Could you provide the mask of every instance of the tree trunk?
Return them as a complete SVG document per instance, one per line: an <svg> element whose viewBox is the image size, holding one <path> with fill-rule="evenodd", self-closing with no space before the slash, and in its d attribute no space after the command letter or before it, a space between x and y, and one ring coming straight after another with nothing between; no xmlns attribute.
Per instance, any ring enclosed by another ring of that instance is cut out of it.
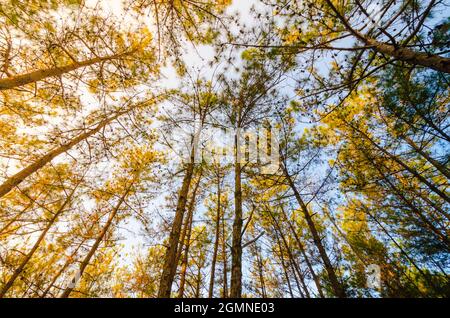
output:
<svg viewBox="0 0 450 318"><path fill-rule="evenodd" d="M116 59L129 55L133 53L133 51L102 57L97 57L80 62L72 63L64 66L38 70L28 73L14 76L6 78L0 79L0 91L3 90L10 89L28 84L37 82L50 77L60 76L64 74L75 70L79 68L89 66L97 63L111 60Z"/></svg>
<svg viewBox="0 0 450 318"><path fill-rule="evenodd" d="M297 276L297 272L295 267L293 263L291 258L288 259L289 262L296 286L299 293L302 298L305 298L305 294L303 292L302 287L301 289L300 284Z"/></svg>
<svg viewBox="0 0 450 318"><path fill-rule="evenodd" d="M214 245L213 256L211 266L210 282L209 289L208 297L211 298L213 297L214 284L215 274L215 269L216 265L218 248L219 244L220 229L221 209L221 193L220 180L220 176L218 176L218 180L217 189L218 192L217 197L217 213L215 225L215 240Z"/></svg>
<svg viewBox="0 0 450 318"><path fill-rule="evenodd" d="M311 233L314 242L318 250L325 267L327 273L334 292L336 296L342 298L347 296L344 289L340 283L337 277L330 260L323 245L319 234L317 230L310 214L306 205L302 199L291 177L288 172L286 167L283 164L283 170L290 187L294 193L296 199L299 204Z"/></svg>
<svg viewBox="0 0 450 318"><path fill-rule="evenodd" d="M261 288L261 294L262 298L267 298L264 276L263 266L261 257L260 252L257 245L255 243L254 247L257 260L258 269L259 277Z"/></svg>
<svg viewBox="0 0 450 318"><path fill-rule="evenodd" d="M242 217L242 200L241 177L241 168L240 157L237 153L235 156L235 189L234 193L235 199L235 216L233 225L232 240L232 245L231 254L232 258L231 279L231 289L230 294L231 298L240 298L242 294L242 234L241 236L243 222ZM237 148L236 151L238 154L239 150Z"/></svg>
<svg viewBox="0 0 450 318"><path fill-rule="evenodd" d="M222 213L222 249L223 269L223 283L222 298L228 298L228 268L227 264L228 264L227 246L226 242L225 213Z"/></svg>
<svg viewBox="0 0 450 318"><path fill-rule="evenodd" d="M417 52L405 47L396 47L393 45L388 44L379 42L377 40L369 38L364 38L364 42L368 45L372 47L372 49L380 53L388 55L398 60L414 65L418 65L433 69L442 72L446 73L450 73L450 59L445 57L429 53Z"/></svg>
<svg viewBox="0 0 450 318"><path fill-rule="evenodd" d="M190 245L192 230L193 216L195 208L196 196L198 188L200 183L201 177L201 169L200 174L194 189L189 203L188 210L188 215L187 220L188 224L187 228L187 232L185 240L185 247L183 257L181 264L180 279L180 285L178 293L178 298L183 298L185 289L186 277L188 262L188 260Z"/></svg>
<svg viewBox="0 0 450 318"><path fill-rule="evenodd" d="M280 207L285 219L288 224L291 231L292 232L301 252L309 270L312 276L319 294L321 298L325 297L318 277L317 276L307 255L304 247L293 226L291 222L288 218L286 213L282 205Z"/></svg>
<svg viewBox="0 0 450 318"><path fill-rule="evenodd" d="M288 273L287 268L284 257L283 252L279 238L277 233L275 231L274 235L275 235L279 251L280 251L280 255L279 255L281 263L282 269L283 267L283 272L286 280L291 298L294 298L293 292Z"/></svg>
<svg viewBox="0 0 450 318"><path fill-rule="evenodd" d="M202 267L198 266L198 270L197 272L195 294L195 298L200 298L200 294L202 278L201 268Z"/></svg>
<svg viewBox="0 0 450 318"><path fill-rule="evenodd" d="M271 211L268 212L271 216L273 221L274 231L279 233L279 237L281 237L281 239L285 247L290 261L294 269L297 273L300 279L301 284L307 298L310 298L310 294L305 282L304 277L299 266L285 237L278 223L273 216Z"/></svg>
<svg viewBox="0 0 450 318"><path fill-rule="evenodd" d="M186 171L179 194L175 216L169 238L168 246L165 255L163 269L158 294L158 298L170 298L172 285L176 272L177 264L176 260L178 244L179 244L182 222L185 211L190 185L194 169L193 156L192 154L191 160L186 167Z"/></svg>

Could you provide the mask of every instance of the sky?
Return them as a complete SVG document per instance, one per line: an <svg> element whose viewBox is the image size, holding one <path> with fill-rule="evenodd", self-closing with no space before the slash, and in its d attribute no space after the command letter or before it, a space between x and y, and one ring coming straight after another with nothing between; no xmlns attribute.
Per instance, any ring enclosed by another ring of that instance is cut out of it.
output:
<svg viewBox="0 0 450 318"><path fill-rule="evenodd" d="M135 252L145 252L145 244L149 242L142 233L142 226L137 220L130 220L120 226L119 236L123 238L121 242L123 246L120 259L120 265L131 265L132 259ZM214 50L211 46L205 45L198 45L195 47L191 44L185 47L186 51L184 55L184 60L189 70L196 74L199 70L205 78L212 78L215 67L209 67L207 62L214 58ZM239 14L240 20L248 26L256 22L250 13L250 9L253 5L262 10L260 2L256 0L234 0L231 6L227 9L227 13L231 15ZM100 6L104 9L105 13L122 17L124 11L120 0L86 0L87 6L92 7ZM169 65L162 68L161 73L162 79L157 82L156 86L162 89L167 88L178 88L180 85L180 81L173 67ZM147 212L151 215L156 215L156 209L161 207L165 204L164 197L167 193L162 192L161 195L154 199L149 205ZM282 93L290 96L294 96L295 81L285 83ZM83 105L95 105L95 100L86 90L82 97ZM142 21L151 29L153 28L152 21L147 18ZM446 14L441 12L436 15L436 21L440 20ZM197 212L198 218L203 218L204 207ZM131 18L125 17L124 23L135 23ZM38 129L32 133L39 134L44 132ZM234 54L238 56L241 50L235 50ZM238 29L234 28L232 32L236 33ZM318 71L327 71L324 67ZM89 207L90 203L86 201L86 206ZM329 63L324 59L323 64ZM59 160L65 160L62 156ZM299 125L300 129L305 126ZM244 266L249 264L244 262ZM88 106L85 110L89 111ZM31 133L29 130L25 132ZM240 65L238 61L237 66Z"/></svg>

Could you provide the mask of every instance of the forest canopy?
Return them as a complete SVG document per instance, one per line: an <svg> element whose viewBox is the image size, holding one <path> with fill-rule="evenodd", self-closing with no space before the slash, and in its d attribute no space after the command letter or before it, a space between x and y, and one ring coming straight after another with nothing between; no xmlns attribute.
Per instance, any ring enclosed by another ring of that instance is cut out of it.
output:
<svg viewBox="0 0 450 318"><path fill-rule="evenodd" d="M106 297L129 298L204 298L450 297L450 96L450 0L1 0L0 5L0 298L87 298Z"/></svg>

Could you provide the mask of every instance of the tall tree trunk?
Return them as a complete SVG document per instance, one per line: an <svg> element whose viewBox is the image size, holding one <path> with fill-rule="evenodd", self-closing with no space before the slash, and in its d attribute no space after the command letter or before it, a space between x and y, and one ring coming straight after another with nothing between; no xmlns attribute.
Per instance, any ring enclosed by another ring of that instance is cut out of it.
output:
<svg viewBox="0 0 450 318"><path fill-rule="evenodd" d="M321 298L325 297L318 277L315 272L304 247L293 226L291 222L288 218L283 206L281 204L280 208L283 214L285 219L288 224L290 229L293 234L302 255L312 276L319 294Z"/></svg>
<svg viewBox="0 0 450 318"><path fill-rule="evenodd" d="M242 227L243 223L242 216L242 199L241 178L241 174L240 151L238 146L236 146L235 163L235 189L234 193L235 201L235 212L232 236L232 245L231 254L232 258L231 279L231 287L230 294L231 298L240 298L242 294Z"/></svg>
<svg viewBox="0 0 450 318"><path fill-rule="evenodd" d="M309 298L311 297L307 286L305 282L304 276L299 266L285 237L282 230L279 225L277 221L274 218L271 211L268 212L272 215L271 216L273 221L274 231L277 232L278 230L278 234L282 241L284 245L288 255L290 262L297 273L299 278L306 297Z"/></svg>
<svg viewBox="0 0 450 318"><path fill-rule="evenodd" d="M314 243L318 250L325 267L327 273L334 292L337 297L346 297L345 291L343 287L339 281L329 258L323 245L321 239L311 215L309 212L307 207L303 200L285 166L283 165L284 174L295 197L302 211L313 238Z"/></svg>
<svg viewBox="0 0 450 318"><path fill-rule="evenodd" d="M274 234L276 238L278 248L280 252L279 255L281 263L282 269L283 267L283 272L286 280L291 298L294 298L292 287L290 281L286 264L284 257L282 246L277 233L275 232Z"/></svg>
<svg viewBox="0 0 450 318"><path fill-rule="evenodd" d="M220 177L218 174L217 187L217 212L215 226L215 237L213 255L211 266L210 282L208 296L210 298L214 297L213 296L214 285L215 273L215 269L216 265L218 248L219 244L220 229L221 211L221 192L220 181Z"/></svg>
<svg viewBox="0 0 450 318"><path fill-rule="evenodd" d="M188 223L186 236L185 241L185 246L184 253L181 265L180 280L180 286L178 294L178 298L183 298L185 286L188 261L188 257L190 245L192 230L193 216L195 208L196 202L196 197L198 189L200 184L202 173L202 168L200 170L197 181L193 190L191 196L188 206L188 214L187 221ZM178 260L177 263L178 265Z"/></svg>
<svg viewBox="0 0 450 318"><path fill-rule="evenodd" d="M198 269L196 277L195 296L194 294L195 298L200 298L201 285L202 279L201 266L198 266Z"/></svg>
<svg viewBox="0 0 450 318"><path fill-rule="evenodd" d="M89 264L91 260L105 236L121 206L125 201L134 183L132 181L123 194L119 199L117 203L111 212L106 222L98 236L95 241L95 242L81 263L78 272L78 277L82 276L86 268ZM75 287L74 285L77 283L75 277L72 284L65 289L60 296L60 298L68 298L72 292Z"/></svg>
<svg viewBox="0 0 450 318"><path fill-rule="evenodd" d="M53 160L57 156L69 150L76 145L91 136L98 132L107 125L120 116L130 111L131 110L125 110L127 111L122 111L113 116L110 117L103 120L94 128L90 130L85 132L74 138L69 142L62 145L52 150L43 156L14 175L10 177L0 185L0 198L5 195L29 176L37 171Z"/></svg>
<svg viewBox="0 0 450 318"><path fill-rule="evenodd" d="M257 258L258 271L261 288L261 294L262 298L267 298L267 296L265 284L263 266L260 252L256 243L254 246L256 258Z"/></svg>
<svg viewBox="0 0 450 318"><path fill-rule="evenodd" d="M223 283L222 298L228 298L228 260L226 238L226 232L225 213L222 213L222 250L223 270Z"/></svg>
<svg viewBox="0 0 450 318"><path fill-rule="evenodd" d="M66 207L70 202L75 192L77 187L75 187L67 197L61 206L49 221L29 252L27 253L25 257L20 264L16 269L3 287L0 291L0 298L3 298L8 290L11 288L17 278L21 273L39 247L41 243L44 239L47 233L56 221L59 216L63 213Z"/></svg>
<svg viewBox="0 0 450 318"><path fill-rule="evenodd" d="M79 68L85 67L102 62L121 58L131 54L136 50L133 51L116 54L103 57L97 57L86 60L80 62L76 62L63 66L37 70L29 73L14 76L0 79L0 91L3 90L10 89L28 84L37 82L50 77L60 76L64 74L75 70Z"/></svg>
<svg viewBox="0 0 450 318"><path fill-rule="evenodd" d="M296 286L299 293L302 298L305 298L305 295L301 286L300 285L297 275L297 271L293 263L291 258L288 259L289 262Z"/></svg>
<svg viewBox="0 0 450 318"><path fill-rule="evenodd" d="M170 298L173 281L176 273L177 263L177 251L179 243L183 217L185 212L188 194L194 170L194 150L192 150L190 161L186 167L186 171L179 194L175 216L169 238L168 246L165 254L163 268L158 294L158 298Z"/></svg>

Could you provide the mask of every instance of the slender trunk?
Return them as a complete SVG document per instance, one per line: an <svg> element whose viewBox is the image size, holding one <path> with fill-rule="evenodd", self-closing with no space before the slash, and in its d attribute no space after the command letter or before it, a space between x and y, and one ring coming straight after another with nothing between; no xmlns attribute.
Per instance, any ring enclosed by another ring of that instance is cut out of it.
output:
<svg viewBox="0 0 450 318"><path fill-rule="evenodd" d="M310 294L305 282L304 277L298 264L296 261L291 249L278 223L275 219L271 211L269 209L269 214L270 214L273 221L274 229L276 233L278 230L279 238L280 236L285 248L290 261L298 275L300 279L301 284L307 298L311 298Z"/></svg>
<svg viewBox="0 0 450 318"><path fill-rule="evenodd" d="M288 273L287 268L284 257L280 241L277 233L275 231L274 235L275 235L279 251L280 251L280 255L279 255L285 278L288 285L288 287L291 298L295 298L294 297L290 280Z"/></svg>
<svg viewBox="0 0 450 318"><path fill-rule="evenodd" d="M188 229L190 225L190 210L188 206L188 212L186 216L184 217L185 219L180 239L178 246L177 251L176 263L179 264L180 261L184 250Z"/></svg>
<svg viewBox="0 0 450 318"><path fill-rule="evenodd" d="M185 289L186 277L188 263L188 259L192 230L193 216L195 208L196 196L200 182L201 178L201 169L200 174L198 178L197 182L192 193L188 207L188 214L187 221L188 223L186 236L185 241L185 245L183 257L181 264L180 279L180 285L178 293L178 298L183 298Z"/></svg>
<svg viewBox="0 0 450 318"><path fill-rule="evenodd" d="M10 89L28 84L37 82L50 77L60 76L64 74L75 70L82 67L85 67L102 62L117 59L129 55L134 52L132 51L103 57L97 57L86 60L79 62L75 62L64 66L38 70L29 73L23 74L18 75L6 78L0 79L0 91L3 90Z"/></svg>
<svg viewBox="0 0 450 318"><path fill-rule="evenodd" d="M226 238L225 217L225 213L222 213L222 249L223 269L223 283L222 298L227 298L228 296L228 268L227 263L228 265L228 259L226 242Z"/></svg>
<svg viewBox="0 0 450 318"><path fill-rule="evenodd" d="M220 176L218 176L218 180L217 189L218 192L217 197L217 213L215 225L215 240L214 245L213 256L211 266L210 282L209 289L208 297L211 298L213 297L214 282L215 276L215 269L216 265L218 248L219 244L220 229L221 209L221 193L220 180Z"/></svg>
<svg viewBox="0 0 450 318"><path fill-rule="evenodd" d="M34 173L47 164L59 155L69 150L77 144L98 132L107 125L120 116L128 112L130 110L120 112L115 115L105 119L99 123L96 127L86 132L85 132L74 138L69 142L58 147L50 151L46 154L14 175L10 177L4 182L0 186L0 198L5 195L29 176Z"/></svg>
<svg viewBox="0 0 450 318"><path fill-rule="evenodd" d="M59 216L64 212L65 208L72 198L75 192L76 188L75 187L60 207L49 221L47 225L38 238L31 249L26 255L20 264L13 273L12 275L0 291L0 298L3 298L8 290L11 288L17 278L22 272L44 239L47 233L56 221Z"/></svg>
<svg viewBox="0 0 450 318"><path fill-rule="evenodd" d="M231 298L240 298L242 293L242 226L243 222L242 217L242 200L241 177L241 167L240 158L239 154L235 154L235 189L234 193L235 199L235 216L233 225L232 240L232 245L231 254L232 258L231 279L231 289L230 294ZM239 153L239 149L236 149L236 152Z"/></svg>
<svg viewBox="0 0 450 318"><path fill-rule="evenodd" d="M179 244L182 222L186 207L187 199L191 182L193 175L194 167L193 152L191 155L191 162L188 163L186 167L186 173L183 180L179 195L175 216L169 238L168 246L165 255L163 269L158 294L158 298L170 298L173 281L176 273L177 263L176 261L178 244Z"/></svg>
<svg viewBox="0 0 450 318"><path fill-rule="evenodd" d="M195 298L200 298L201 283L202 279L201 270L201 266L198 266L196 282L195 294Z"/></svg>
<svg viewBox="0 0 450 318"><path fill-rule="evenodd" d="M339 281L329 258L323 245L319 234L314 223L306 205L302 199L294 183L285 166L283 166L284 173L287 180L302 211L313 238L314 243L318 250L325 267L327 273L334 292L337 297L346 297L345 291Z"/></svg>
<svg viewBox="0 0 450 318"><path fill-rule="evenodd" d="M133 183L132 181L118 201L116 205L111 212L106 223L105 223L94 244L90 249L88 253L83 260L80 265L78 272L78 277L82 276L86 268L89 264L91 260L98 248L100 244L103 240L112 223L120 208L126 199L127 195L131 190ZM60 296L60 298L68 298L72 292L75 287L76 279L72 280L72 284L65 289Z"/></svg>
<svg viewBox="0 0 450 318"><path fill-rule="evenodd" d="M297 276L297 272L295 267L293 263L291 258L289 258L288 261L289 261L292 272L297 289L299 293L302 298L305 298L305 294L303 292L301 287Z"/></svg>
<svg viewBox="0 0 450 318"><path fill-rule="evenodd" d="M308 256L307 257L306 251L292 224L290 220L288 218L283 206L281 204L280 208L283 214L285 219L288 224L290 229L293 234L299 248L310 272L312 276L319 294L321 298L325 297L323 293L323 292L319 279L314 270Z"/></svg>
<svg viewBox="0 0 450 318"><path fill-rule="evenodd" d="M267 298L264 276L262 260L261 257L260 252L257 245L255 243L254 249L255 247L255 252L257 260L258 269L259 277L261 288L261 294L262 298Z"/></svg>
<svg viewBox="0 0 450 318"><path fill-rule="evenodd" d="M188 263L188 259L190 246L190 241L192 230L192 216L193 218L191 211L189 212L188 229L185 245L183 257L181 264L180 277L180 285L178 293L178 298L183 298L184 296L185 287L186 281L186 276Z"/></svg>

